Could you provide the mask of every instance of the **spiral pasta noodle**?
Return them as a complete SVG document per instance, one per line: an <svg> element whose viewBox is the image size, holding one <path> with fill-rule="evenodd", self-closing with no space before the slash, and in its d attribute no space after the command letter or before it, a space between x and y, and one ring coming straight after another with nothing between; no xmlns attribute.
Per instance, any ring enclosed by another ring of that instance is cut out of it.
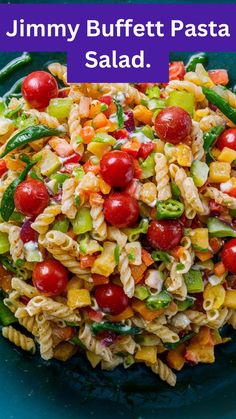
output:
<svg viewBox="0 0 236 419"><path fill-rule="evenodd" d="M42 313L37 315L36 316L36 321L38 329L38 340L40 347L40 352L41 356L44 360L48 360L52 358L53 356L53 345L52 332L52 328L49 321L45 318L45 317Z"/></svg>
<svg viewBox="0 0 236 419"><path fill-rule="evenodd" d="M118 264L118 268L120 275L120 279L123 285L125 294L130 298L134 295L135 283L130 270L128 257L125 251L126 250L122 250L120 255Z"/></svg>
<svg viewBox="0 0 236 419"><path fill-rule="evenodd" d="M158 196L158 200L166 200L170 198L171 196L171 192L169 183L168 168L167 161L166 157L162 154L160 153L156 153L154 158L155 160L155 175L156 179Z"/></svg>
<svg viewBox="0 0 236 419"><path fill-rule="evenodd" d="M38 216L31 225L32 228L40 234L45 234L47 231L51 223L52 224L55 220L56 216L60 214L61 212L61 205L53 205L48 207L40 214Z"/></svg>
<svg viewBox="0 0 236 419"><path fill-rule="evenodd" d="M35 344L32 338L27 337L17 330L11 326L7 326L2 328L2 333L3 337L7 339L12 343L19 347L23 350L28 351L32 353L35 353L36 349Z"/></svg>

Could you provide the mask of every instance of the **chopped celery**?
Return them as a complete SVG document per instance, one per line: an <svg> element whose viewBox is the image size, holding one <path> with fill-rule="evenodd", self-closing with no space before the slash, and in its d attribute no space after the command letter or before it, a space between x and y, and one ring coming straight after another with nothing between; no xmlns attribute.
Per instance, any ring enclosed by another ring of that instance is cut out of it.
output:
<svg viewBox="0 0 236 419"><path fill-rule="evenodd" d="M53 179L55 179L59 184L63 184L66 179L70 178L71 177L67 174L63 173L54 173L56 174L52 174L50 178Z"/></svg>
<svg viewBox="0 0 236 419"><path fill-rule="evenodd" d="M200 271L196 271L196 270L191 269L185 274L184 275L185 283L187 287L188 292L191 293L198 293L203 292L204 288L204 285L202 275Z"/></svg>
<svg viewBox="0 0 236 419"><path fill-rule="evenodd" d="M90 212L90 209L86 207L83 207L79 209L76 216L74 220L71 220L71 221L73 228L74 233L78 235L79 234L83 234L87 232L92 230L93 226L92 219Z"/></svg>
<svg viewBox="0 0 236 419"><path fill-rule="evenodd" d="M136 335L135 338L135 342L141 345L142 346L154 346L159 345L160 342L160 338L158 336L149 334L144 334L146 335L140 334L142 335Z"/></svg>
<svg viewBox="0 0 236 419"><path fill-rule="evenodd" d="M149 223L147 219L143 219L137 227L131 228L127 228L123 229L123 231L128 237L129 242L136 241L141 233L144 234L146 234L149 226Z"/></svg>
<svg viewBox="0 0 236 419"><path fill-rule="evenodd" d="M23 221L25 218L26 217L22 214L15 211L14 211L11 216L10 215L9 221L22 222L23 222ZM0 216L0 222L3 222L4 221L1 215Z"/></svg>
<svg viewBox="0 0 236 419"><path fill-rule="evenodd" d="M48 189L54 193L52 194L57 194L59 190L59 186L58 182L54 179L53 179L48 182L46 182L46 185Z"/></svg>
<svg viewBox="0 0 236 419"><path fill-rule="evenodd" d="M211 237L236 237L236 230L231 227L231 226L216 218L210 217L209 216L207 223L208 230Z"/></svg>
<svg viewBox="0 0 236 419"><path fill-rule="evenodd" d="M59 219L55 221L52 227L52 230L56 230L64 233L67 233L69 226L69 220L66 218L62 219Z"/></svg>
<svg viewBox="0 0 236 419"><path fill-rule="evenodd" d="M9 234L0 232L0 254L3 254L8 252L10 248L10 244L8 239L8 235Z"/></svg>
<svg viewBox="0 0 236 419"><path fill-rule="evenodd" d="M57 171L61 166L61 162L59 158L55 153L48 149L43 149L43 150L38 153L37 153L35 157L37 158L37 156L41 156L41 160L37 163L38 168L39 167L41 174L45 176L49 176L53 173Z"/></svg>
<svg viewBox="0 0 236 419"><path fill-rule="evenodd" d="M154 139L154 134L153 129L148 125L146 125L142 127L140 131L148 138L152 140Z"/></svg>
<svg viewBox="0 0 236 419"><path fill-rule="evenodd" d="M31 126L39 124L38 123L38 121L36 117L31 116L24 114L20 116L14 121L14 124L21 130L22 130Z"/></svg>
<svg viewBox="0 0 236 419"><path fill-rule="evenodd" d="M49 114L50 115L57 118L59 120L67 118L69 115L70 111L73 101L71 98L55 98L50 100L47 110Z"/></svg>
<svg viewBox="0 0 236 419"><path fill-rule="evenodd" d="M140 166L142 170L142 172L141 179L145 179L150 177L154 175L155 171L155 164L154 157L155 153L151 153L141 164Z"/></svg>
<svg viewBox="0 0 236 419"><path fill-rule="evenodd" d="M81 180L82 178L85 174L83 167L77 167L79 168L75 168L73 171L73 176L77 177L76 178L76 179Z"/></svg>
<svg viewBox="0 0 236 419"><path fill-rule="evenodd" d="M149 296L146 302L146 305L148 309L153 310L157 310L162 309L168 307L171 301L172 301L172 297L165 289L158 294Z"/></svg>
<svg viewBox="0 0 236 419"><path fill-rule="evenodd" d="M149 110L161 109L165 107L165 101L166 100L153 98L148 100L147 106Z"/></svg>
<svg viewBox="0 0 236 419"><path fill-rule="evenodd" d="M95 137L93 137L92 142L105 143L109 145L113 146L116 142L115 138L110 135L106 133L96 133Z"/></svg>
<svg viewBox="0 0 236 419"><path fill-rule="evenodd" d="M177 304L179 312L180 311L184 311L193 306L194 302L194 299L192 298L187 297L184 301L176 300L175 303Z"/></svg>
<svg viewBox="0 0 236 419"><path fill-rule="evenodd" d="M134 296L140 300L142 300L142 301L149 297L150 294L147 288L148 287L146 287L142 285L138 285L135 289L135 291Z"/></svg>
<svg viewBox="0 0 236 419"><path fill-rule="evenodd" d="M2 300L0 300L0 324L3 326L7 326L17 321L17 320L10 310L9 309L9 308L5 306Z"/></svg>
<svg viewBox="0 0 236 419"><path fill-rule="evenodd" d="M149 87L146 91L146 94L150 99L155 98L160 98L160 88L157 86L151 86L153 87Z"/></svg>
<svg viewBox="0 0 236 419"><path fill-rule="evenodd" d="M214 268L214 264L212 260L213 259L209 259L209 260L203 262L199 261L192 266L192 269L197 270L207 270L212 271Z"/></svg>
<svg viewBox="0 0 236 419"><path fill-rule="evenodd" d="M199 160L194 160L192 164L190 169L190 173L193 179L194 183L197 187L199 187L203 186L206 181L208 177L209 170L209 166L206 163Z"/></svg>
<svg viewBox="0 0 236 419"><path fill-rule="evenodd" d="M184 91L179 91L175 90L170 93L170 94L166 102L167 106L174 106L179 107L183 109L189 113L191 117L192 116L195 108L195 99L193 93L188 92Z"/></svg>

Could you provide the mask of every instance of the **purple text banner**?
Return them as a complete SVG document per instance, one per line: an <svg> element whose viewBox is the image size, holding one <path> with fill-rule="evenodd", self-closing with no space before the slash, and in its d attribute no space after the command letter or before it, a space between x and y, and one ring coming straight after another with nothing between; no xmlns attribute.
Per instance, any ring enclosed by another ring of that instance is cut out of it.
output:
<svg viewBox="0 0 236 419"><path fill-rule="evenodd" d="M118 4L92 4L43 4L15 4L7 5L0 5L0 51L63 52L67 52L68 62L68 82L146 82L167 81L168 75L168 59L170 51L225 51L234 52L236 43L236 4L225 4L221 6L210 4L155 4Z"/></svg>

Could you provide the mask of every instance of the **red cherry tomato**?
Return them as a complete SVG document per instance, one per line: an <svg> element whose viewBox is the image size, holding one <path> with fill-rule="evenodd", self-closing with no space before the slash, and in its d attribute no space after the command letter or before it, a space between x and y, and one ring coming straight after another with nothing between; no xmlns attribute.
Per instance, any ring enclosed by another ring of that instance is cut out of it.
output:
<svg viewBox="0 0 236 419"><path fill-rule="evenodd" d="M37 71L29 74L24 80L22 86L22 95L27 102L33 107L37 109L45 108L49 103L50 99L58 97L58 87L56 79L48 73L44 71Z"/></svg>
<svg viewBox="0 0 236 419"><path fill-rule="evenodd" d="M126 193L113 193L105 200L104 209L104 213L106 221L112 225L119 228L129 227L135 224L138 218L139 214L139 208L136 199Z"/></svg>
<svg viewBox="0 0 236 419"><path fill-rule="evenodd" d="M102 157L100 164L100 172L103 179L110 185L114 187L118 187L123 189L132 181L134 174L134 169L132 159L127 152L119 151L120 150L115 150L107 153Z"/></svg>
<svg viewBox="0 0 236 419"><path fill-rule="evenodd" d="M111 105L111 104L113 100L112 96L108 95L103 95L100 99L101 102L106 104L107 106Z"/></svg>
<svg viewBox="0 0 236 419"><path fill-rule="evenodd" d="M38 236L36 231L31 228L32 221L28 220L26 221L25 221L21 228L20 235L20 237L24 244L30 241L36 242Z"/></svg>
<svg viewBox="0 0 236 419"><path fill-rule="evenodd" d="M223 247L221 254L221 258L224 265L227 270L234 274L236 274L236 238L229 240Z"/></svg>
<svg viewBox="0 0 236 419"><path fill-rule="evenodd" d="M180 241L183 235L183 227L182 223L177 220L167 220L159 221L153 220L149 226L147 234L147 238L151 246L156 249L160 249L165 251L167 250L171 250L180 243Z"/></svg>
<svg viewBox="0 0 236 419"><path fill-rule="evenodd" d="M175 106L171 106L164 109L158 114L155 120L155 129L157 134L160 138L162 140L173 144L177 144L185 140L188 135L191 133L192 123L190 115L183 109Z"/></svg>
<svg viewBox="0 0 236 419"><path fill-rule="evenodd" d="M0 162L0 177L7 171L7 167L6 163L4 159L1 159Z"/></svg>
<svg viewBox="0 0 236 419"><path fill-rule="evenodd" d="M125 129L117 129L117 130L112 132L111 135L117 140L123 139L127 139L128 135L128 131Z"/></svg>
<svg viewBox="0 0 236 419"><path fill-rule="evenodd" d="M49 195L47 190L44 184L40 181L33 179L29 179L31 180L26 180L19 184L16 189L14 196L14 201L16 209L20 212L27 216L32 217L36 216L42 212L47 206L49 202Z"/></svg>
<svg viewBox="0 0 236 419"><path fill-rule="evenodd" d="M37 263L33 271L32 277L34 286L42 293L48 296L55 296L61 294L65 289L67 285L68 281L68 272L66 268L57 260L52 259L41 262Z"/></svg>
<svg viewBox="0 0 236 419"><path fill-rule="evenodd" d="M117 315L124 311L127 308L129 301L128 297L125 294L122 287L114 284L106 284L97 287L95 293L95 297L98 305L103 312L108 313L112 315Z"/></svg>
<svg viewBox="0 0 236 419"><path fill-rule="evenodd" d="M227 147L231 149L236 150L236 128L230 128L228 129L227 129L221 134L216 143L216 147L221 150L225 147Z"/></svg>

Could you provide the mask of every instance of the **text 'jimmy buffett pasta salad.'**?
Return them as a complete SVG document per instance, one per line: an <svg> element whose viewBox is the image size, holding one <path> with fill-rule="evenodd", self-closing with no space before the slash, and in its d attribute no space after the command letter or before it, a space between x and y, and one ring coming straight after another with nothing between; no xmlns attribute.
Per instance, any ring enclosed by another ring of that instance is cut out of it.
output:
<svg viewBox="0 0 236 419"><path fill-rule="evenodd" d="M201 54L192 58L185 68L182 62L170 63L170 80L168 84L67 84L67 67L58 63L49 64L48 71L35 71L20 81L21 93L8 92L1 101L0 134L0 200L0 286L1 290L0 315L3 336L22 349L34 353L38 345L42 359L66 361L78 352L83 352L92 366L110 370L121 364L126 368L141 362L173 387L177 381L173 370L179 371L187 364L214 363L214 347L231 339L221 336L221 327L227 323L236 327L236 95L228 87L227 70L206 71L203 65L206 57Z"/></svg>

